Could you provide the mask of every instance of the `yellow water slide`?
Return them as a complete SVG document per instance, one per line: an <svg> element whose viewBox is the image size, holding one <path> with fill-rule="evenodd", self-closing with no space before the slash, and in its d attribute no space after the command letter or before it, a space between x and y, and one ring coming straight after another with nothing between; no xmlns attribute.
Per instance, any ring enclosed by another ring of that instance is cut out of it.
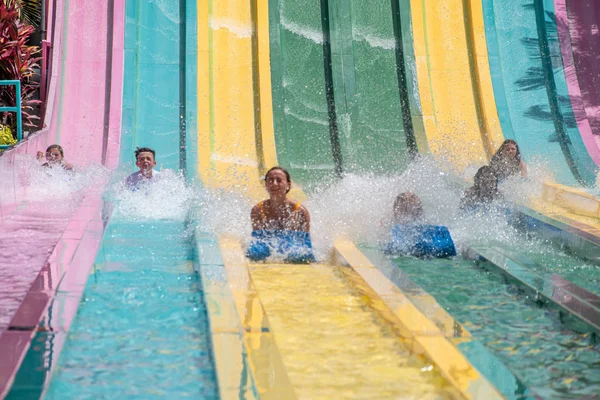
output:
<svg viewBox="0 0 600 400"><path fill-rule="evenodd" d="M407 396L417 398L499 398L498 391L474 369L435 325L418 311L349 241L336 242L330 262L308 265L251 264L247 262L239 237L219 236L219 244L228 280L242 326L244 351L248 357L254 381L260 397L281 399L290 398L331 399L354 398L366 395L375 398L394 398ZM198 43L199 175L207 188L237 191L255 202L267 196L259 179L266 169L277 164L273 128L269 50L268 0L221 0L209 2L198 0ZM302 201L306 196L297 186L290 195Z"/></svg>
<svg viewBox="0 0 600 400"><path fill-rule="evenodd" d="M426 136L432 153L443 160L448 160L458 172L471 165L479 166L487 163L504 139L498 117L490 73L481 0L448 1L441 3L435 0L411 0L411 11L418 82ZM546 181L543 185L542 198L531 199L530 206L547 216L578 227L586 232L600 236L600 202L598 198L583 191Z"/></svg>
<svg viewBox="0 0 600 400"><path fill-rule="evenodd" d="M431 151L435 155L451 162L459 171L472 164L480 165L486 163L503 140L492 89L485 38L483 17L480 0L447 1L441 2L434 0L411 0L411 8L417 73L425 130Z"/></svg>

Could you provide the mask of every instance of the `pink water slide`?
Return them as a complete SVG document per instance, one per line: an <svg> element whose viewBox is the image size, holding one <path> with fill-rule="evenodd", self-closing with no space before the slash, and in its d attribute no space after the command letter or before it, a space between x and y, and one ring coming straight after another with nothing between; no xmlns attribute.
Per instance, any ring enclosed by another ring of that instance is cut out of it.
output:
<svg viewBox="0 0 600 400"><path fill-rule="evenodd" d="M600 2L596 0L555 0L555 7L561 52L571 101L580 133L590 155L597 165L600 166L600 25Z"/></svg>
<svg viewBox="0 0 600 400"><path fill-rule="evenodd" d="M125 0L49 0L48 40L52 42L51 74L48 89L45 128L0 156L0 355L0 399L6 395L41 320L56 297L56 287L59 281L72 298L82 293L104 229L101 214L100 188L94 187L76 194L76 203L69 207L48 207L45 198L32 198L27 184L22 177L22 166L32 162L31 157L51 144L58 143L64 148L66 159L77 167L99 162L108 168L114 168L118 162L121 115Z"/></svg>

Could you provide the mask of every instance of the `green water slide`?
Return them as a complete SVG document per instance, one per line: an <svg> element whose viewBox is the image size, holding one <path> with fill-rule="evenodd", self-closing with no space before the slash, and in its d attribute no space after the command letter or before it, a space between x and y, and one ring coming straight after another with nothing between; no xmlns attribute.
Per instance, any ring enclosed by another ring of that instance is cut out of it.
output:
<svg viewBox="0 0 600 400"><path fill-rule="evenodd" d="M304 188L318 185L321 179L352 172L400 173L410 161L412 153L428 153L421 109L411 19L411 1L357 1L324 0L320 2L270 0L271 53L275 131L278 160ZM443 68L469 68L470 82L437 81L421 88L424 106L426 94L431 97L434 109L429 118L435 120L441 108L446 106L446 116L462 121L470 117L462 111L473 107L484 140L499 118L501 127L497 135L518 140L527 161L544 160L549 162L559 181L568 184L591 184L596 169L583 144L574 119L561 60L552 1L525 1L465 0L451 4L466 21L455 25L453 33L464 34L469 63L459 67L442 36L450 30L432 28L456 15L443 8L437 10L446 20L423 10L435 3L423 1L419 16L428 17L420 62L443 77ZM588 342L590 335L566 328L561 314L539 307L499 276L482 270L469 260L458 258L451 260L381 259L380 249L359 248L399 287L403 289L424 314L431 315L432 304L452 314L455 332L467 326L474 339L457 344L462 352L508 398L556 397L566 394L588 395L598 389L597 382L588 383L585 373L571 377L572 359L586 371L597 370L597 345ZM559 262L557 248L548 245L544 250L528 248L530 258L540 258L537 273L547 278L585 264L583 260L570 256ZM473 104L459 100L435 105L436 95L462 83L473 88ZM486 24L473 24L473 14L483 11ZM540 366L549 362L557 367L540 375ZM428 46L437 41L437 58ZM438 132L453 140L454 131ZM492 70L493 96L487 73ZM491 98L497 102L493 107L483 103ZM464 41L447 39L454 46ZM429 125L437 129L442 125L436 121ZM578 273L582 280L594 275ZM585 351L572 350L578 346L587 346ZM497 144L488 137L490 149ZM541 252L554 260L542 259ZM481 52L481 43L490 53Z"/></svg>
<svg viewBox="0 0 600 400"><path fill-rule="evenodd" d="M344 2L336 0L319 2L274 0L270 2L272 71L275 127L278 155L281 164L289 168L294 176L302 185L309 185L326 176L346 172L401 172L417 150L427 151L417 92L410 26L409 0L394 2L378 0L366 3L359 1Z"/></svg>

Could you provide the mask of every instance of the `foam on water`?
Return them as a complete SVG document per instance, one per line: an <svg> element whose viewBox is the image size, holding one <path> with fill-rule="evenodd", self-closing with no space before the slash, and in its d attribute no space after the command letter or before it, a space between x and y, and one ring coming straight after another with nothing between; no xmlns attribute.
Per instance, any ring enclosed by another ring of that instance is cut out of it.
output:
<svg viewBox="0 0 600 400"><path fill-rule="evenodd" d="M353 31L353 36L354 40L359 41L363 40L371 47L376 48L380 48L386 50L391 50L395 49L396 45L395 38L392 37L390 38L381 37L369 32L364 28L355 28Z"/></svg>
<svg viewBox="0 0 600 400"><path fill-rule="evenodd" d="M322 31L313 29L309 27L301 25L295 22L287 20L282 14L280 21L282 27L286 30L311 41L322 46L323 42L323 35Z"/></svg>
<svg viewBox="0 0 600 400"><path fill-rule="evenodd" d="M210 18L210 25L212 30L226 29L239 38L251 38L253 31L253 27L249 24L244 23L230 18Z"/></svg>

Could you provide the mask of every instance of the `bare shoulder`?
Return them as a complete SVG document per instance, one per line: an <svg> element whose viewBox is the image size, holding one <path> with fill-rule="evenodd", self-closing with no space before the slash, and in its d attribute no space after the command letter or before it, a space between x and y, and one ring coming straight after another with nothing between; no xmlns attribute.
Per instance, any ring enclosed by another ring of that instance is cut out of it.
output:
<svg viewBox="0 0 600 400"><path fill-rule="evenodd" d="M294 208L298 208L300 210L307 211L307 210L301 202L296 200L290 199L287 200L287 201L290 206Z"/></svg>
<svg viewBox="0 0 600 400"><path fill-rule="evenodd" d="M300 205L299 210L303 215L306 219L308 219L310 218L310 214L308 210L304 205Z"/></svg>

